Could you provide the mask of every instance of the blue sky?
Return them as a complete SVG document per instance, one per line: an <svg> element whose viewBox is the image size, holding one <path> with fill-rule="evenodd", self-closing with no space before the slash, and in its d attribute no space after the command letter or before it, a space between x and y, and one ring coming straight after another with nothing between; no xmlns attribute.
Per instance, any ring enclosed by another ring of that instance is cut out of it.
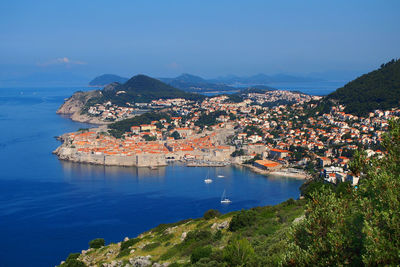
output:
<svg viewBox="0 0 400 267"><path fill-rule="evenodd" d="M155 76L174 76L184 72L210 77L229 74L243 75L284 73L306 75L317 72L341 71L362 72L374 69L382 63L400 55L400 1L395 0L375 1L364 0L306 1L284 0L280 1L202 0L195 1L185 0L144 1L62 0L41 1L21 0L2 0L0 4L0 78L37 73L71 73L88 77L104 73L113 73L128 76L138 73L143 73Z"/></svg>

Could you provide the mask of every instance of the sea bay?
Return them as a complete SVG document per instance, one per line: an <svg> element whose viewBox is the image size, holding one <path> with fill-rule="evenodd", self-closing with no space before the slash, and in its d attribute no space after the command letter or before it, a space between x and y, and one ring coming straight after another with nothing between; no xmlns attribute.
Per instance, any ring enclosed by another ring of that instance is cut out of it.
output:
<svg viewBox="0 0 400 267"><path fill-rule="evenodd" d="M213 208L225 213L231 211L266 205L273 205L299 196L299 187L304 181L282 177L265 177L243 168L231 166L222 168L190 168L177 163L159 169L109 167L72 163L58 160L51 152L61 143L54 136L91 126L75 122L54 113L59 105L76 90L89 90L87 88L1 88L0 93L0 160L1 164L0 187L0 235L3 241L0 247L0 266L49 266L55 266L71 252L77 252L88 247L87 242L97 237L103 237L107 242L118 242L126 236L132 237L161 223L173 222L187 218L201 217L206 210ZM229 205L221 205L220 200L223 190L233 202ZM213 182L205 185L204 180L208 173Z"/></svg>

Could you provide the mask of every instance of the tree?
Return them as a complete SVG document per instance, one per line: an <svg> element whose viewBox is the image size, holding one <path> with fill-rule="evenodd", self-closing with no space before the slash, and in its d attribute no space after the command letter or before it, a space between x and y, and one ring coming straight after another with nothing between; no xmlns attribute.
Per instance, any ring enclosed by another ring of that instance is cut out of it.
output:
<svg viewBox="0 0 400 267"><path fill-rule="evenodd" d="M364 167L367 166L366 163L366 153L363 151L357 150L354 154L353 160L350 162L349 163L349 168L355 176L360 176L361 172L363 172Z"/></svg>
<svg viewBox="0 0 400 267"><path fill-rule="evenodd" d="M102 238L99 238L95 239L89 242L89 248L99 248L105 245L105 240Z"/></svg>
<svg viewBox="0 0 400 267"><path fill-rule="evenodd" d="M181 137L178 131L174 131L171 135L171 138L172 136L175 140L180 139L181 139Z"/></svg>
<svg viewBox="0 0 400 267"><path fill-rule="evenodd" d="M386 154L382 159L376 158L366 159L364 152L358 152L350 165L354 173L362 174L357 190L351 189L348 184L339 185L335 193L324 186L317 188L310 193L305 218L302 222L294 226L290 235L288 251L282 263L283 265L318 266L325 266L329 265L338 266L344 265L363 266L396 266L400 261L400 119L389 122L389 132L385 134L382 143Z"/></svg>

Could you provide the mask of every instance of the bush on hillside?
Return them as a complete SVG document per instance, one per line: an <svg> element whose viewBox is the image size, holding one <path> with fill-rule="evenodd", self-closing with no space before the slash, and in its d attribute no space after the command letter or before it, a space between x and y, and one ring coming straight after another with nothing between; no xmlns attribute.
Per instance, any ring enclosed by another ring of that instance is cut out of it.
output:
<svg viewBox="0 0 400 267"><path fill-rule="evenodd" d="M245 227L247 227L253 225L256 217L256 212L252 210L243 210L241 211L232 217L232 219L229 225L229 230L233 232Z"/></svg>
<svg viewBox="0 0 400 267"><path fill-rule="evenodd" d="M207 220L217 217L218 217L222 214L217 210L213 209L209 209L211 210L206 211L203 216L204 219Z"/></svg>
<svg viewBox="0 0 400 267"><path fill-rule="evenodd" d="M89 248L99 248L105 245L105 240L102 238L99 238L95 239L89 242Z"/></svg>
<svg viewBox="0 0 400 267"><path fill-rule="evenodd" d="M201 258L205 258L210 256L212 252L212 250L211 246L207 246L205 247L199 247L195 249L194 250L190 258L192 264L198 262Z"/></svg>

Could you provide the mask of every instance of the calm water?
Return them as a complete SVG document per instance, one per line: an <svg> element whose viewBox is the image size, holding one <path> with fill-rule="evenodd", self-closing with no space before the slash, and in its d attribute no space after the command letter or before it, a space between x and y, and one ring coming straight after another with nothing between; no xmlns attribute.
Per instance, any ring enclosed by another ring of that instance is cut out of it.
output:
<svg viewBox="0 0 400 267"><path fill-rule="evenodd" d="M276 204L290 198L297 198L302 181L284 178L267 178L242 169L233 167L219 168L188 168L177 164L156 170L97 166L60 161L51 153L60 143L53 137L88 125L76 123L55 114L57 108L73 91L84 88L12 89L0 89L0 160L1 164L0 181L0 266L55 266L71 252L77 252L88 247L88 241L101 236L108 242L118 242L126 236L132 237L161 223L173 222L181 219L200 217L207 210L213 208L225 212L258 206ZM231 205L220 205L220 198L224 188L232 201ZM207 186L203 181L208 172L215 181ZM215 178L222 173L226 178Z"/></svg>

